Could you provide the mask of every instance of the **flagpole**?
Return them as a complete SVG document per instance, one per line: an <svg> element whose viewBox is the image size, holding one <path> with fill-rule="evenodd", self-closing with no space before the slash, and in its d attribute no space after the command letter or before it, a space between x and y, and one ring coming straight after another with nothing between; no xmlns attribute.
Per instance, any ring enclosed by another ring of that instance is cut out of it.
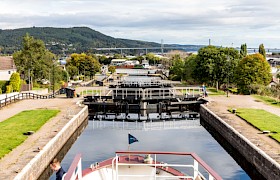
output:
<svg viewBox="0 0 280 180"><path fill-rule="evenodd" d="M130 151L129 153L130 149L130 143L128 143L128 152L129 154L128 159L130 163ZM130 132L129 133L130 135Z"/></svg>

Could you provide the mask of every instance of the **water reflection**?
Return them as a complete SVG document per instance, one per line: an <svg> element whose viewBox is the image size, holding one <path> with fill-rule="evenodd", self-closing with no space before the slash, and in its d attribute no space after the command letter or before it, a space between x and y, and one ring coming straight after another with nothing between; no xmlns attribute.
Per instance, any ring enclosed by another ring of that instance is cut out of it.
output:
<svg viewBox="0 0 280 180"><path fill-rule="evenodd" d="M129 146L131 150L154 151L165 151L188 152L194 152L199 156L210 166L225 179L237 180L242 179L246 180L250 178L232 158L215 140L202 126L197 126L196 128L182 129L175 129L159 130L155 131L151 130L146 131L138 130L106 129L93 129L93 121L89 121L88 126L77 141L75 143L62 161L62 165L64 169L68 169L74 157L78 153L82 153L83 168L89 167L93 163L102 161L115 155L115 151L120 150L127 150L128 146L127 137L128 132L134 135L140 141ZM176 164L176 161L182 161L182 159L169 159L168 161L173 160ZM53 175L50 179L55 179Z"/></svg>
<svg viewBox="0 0 280 180"><path fill-rule="evenodd" d="M106 129L127 130L142 130L146 131L151 130L157 130L178 129L184 129L195 128L199 126L200 126L200 119L198 118L196 119L192 119L178 120L172 119L174 120L169 120L155 121L151 120L145 121L139 121L129 122L124 120L122 121L116 121L112 120L112 121L97 120L93 120L92 127L94 129Z"/></svg>

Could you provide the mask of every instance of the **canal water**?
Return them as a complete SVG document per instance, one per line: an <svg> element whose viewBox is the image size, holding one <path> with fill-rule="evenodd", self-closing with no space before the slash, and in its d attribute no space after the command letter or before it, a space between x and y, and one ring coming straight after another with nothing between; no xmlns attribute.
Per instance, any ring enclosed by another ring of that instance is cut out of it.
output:
<svg viewBox="0 0 280 180"><path fill-rule="evenodd" d="M250 179L246 173L220 145L215 140L202 126L196 126L189 128L174 128L151 130L136 130L124 128L107 128L95 123L99 123L90 120L86 128L81 135L73 145L62 161L62 166L66 171L69 167L73 159L77 153L82 153L82 164L83 168L86 168L93 164L115 156L115 151L128 149L128 133L130 133L140 141L132 144L131 143L130 150L149 151L164 151L187 152L194 152L199 156L224 179L229 180L245 180ZM181 158L179 159L167 159L166 161L172 161L172 163L181 163L185 160ZM55 175L51 175L51 179L55 179ZM121 122L117 127L122 127Z"/></svg>

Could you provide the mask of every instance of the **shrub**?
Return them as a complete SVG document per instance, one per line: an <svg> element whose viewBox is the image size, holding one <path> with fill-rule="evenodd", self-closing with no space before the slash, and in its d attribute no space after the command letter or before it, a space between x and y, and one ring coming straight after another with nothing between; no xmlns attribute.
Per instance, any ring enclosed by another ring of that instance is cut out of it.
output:
<svg viewBox="0 0 280 180"><path fill-rule="evenodd" d="M6 93L11 93L12 91L13 90L11 85L7 85L6 88Z"/></svg>
<svg viewBox="0 0 280 180"><path fill-rule="evenodd" d="M11 85L12 89L12 91L19 92L20 90L20 86L21 82L19 73L15 72L16 73L12 73L12 76L11 74L9 85Z"/></svg>
<svg viewBox="0 0 280 180"><path fill-rule="evenodd" d="M6 92L6 86L7 86L9 82L7 81L0 81L0 88L3 94L4 93Z"/></svg>

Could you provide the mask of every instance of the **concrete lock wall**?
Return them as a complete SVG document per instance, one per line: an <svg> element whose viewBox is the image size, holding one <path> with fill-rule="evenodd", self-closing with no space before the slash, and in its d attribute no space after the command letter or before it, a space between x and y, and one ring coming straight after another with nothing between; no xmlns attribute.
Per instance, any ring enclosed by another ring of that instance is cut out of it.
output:
<svg viewBox="0 0 280 180"><path fill-rule="evenodd" d="M261 175L267 179L279 179L280 175L280 165L263 151L260 149L241 134L233 128L226 123L219 117L211 111L204 105L200 105L200 114L201 118L205 121L227 141L233 147L244 157L246 161L252 165Z"/></svg>
<svg viewBox="0 0 280 180"><path fill-rule="evenodd" d="M54 138L50 140L47 144L21 171L15 178L15 180L36 179L38 179L41 174L49 164L50 162L57 154L71 136L87 118L88 116L88 106L86 106L68 122Z"/></svg>

